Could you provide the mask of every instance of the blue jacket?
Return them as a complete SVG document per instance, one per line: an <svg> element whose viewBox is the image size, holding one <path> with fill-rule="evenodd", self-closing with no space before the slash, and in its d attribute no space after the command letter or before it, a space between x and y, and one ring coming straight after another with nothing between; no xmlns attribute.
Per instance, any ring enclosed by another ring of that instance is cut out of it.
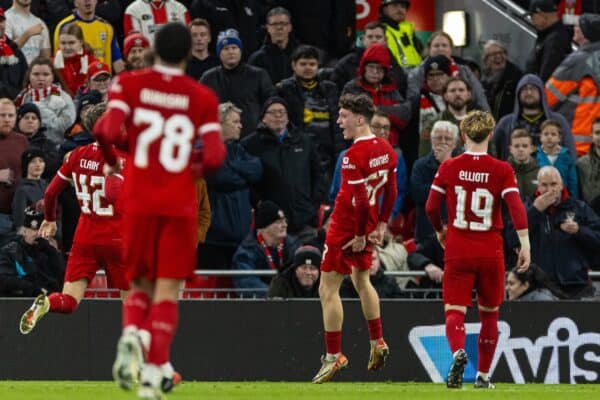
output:
<svg viewBox="0 0 600 400"><path fill-rule="evenodd" d="M527 208L529 233L531 244L531 261L541 267L552 280L562 287L573 285L583 285L588 284L589 280L588 270L600 256L600 219L590 207L582 201L569 197L555 207L552 207L540 212L530 203ZM572 235L561 230L560 225L566 218L566 212L575 212L575 220L579 225L579 231Z"/></svg>
<svg viewBox="0 0 600 400"><path fill-rule="evenodd" d="M244 147L237 142L226 143L226 159L218 171L206 179L211 210L211 221L206 240L207 244L237 247L248 234L250 230L251 219L250 184L256 183L262 176L262 165L260 159L247 153Z"/></svg>
<svg viewBox="0 0 600 400"><path fill-rule="evenodd" d="M267 270L271 269L270 264L261 245L257 241L255 232L251 232L239 246L233 256L232 267L233 270ZM248 275L233 277L233 284L236 289L256 289L240 293L240 297L251 297L253 296L262 298L267 296L267 292L272 276L255 276ZM270 253L278 272L281 272L292 265L294 253L297 247L295 242L290 235L284 239L283 260L279 260L277 249L273 247L269 247Z"/></svg>
<svg viewBox="0 0 600 400"><path fill-rule="evenodd" d="M544 84L538 76L531 74L527 74L518 82L515 94L515 100L513 113L506 115L500 119L495 128L492 140L496 153L497 157L502 160L507 160L509 155L510 138L514 129L519 128L527 129L533 137L534 145L539 145L539 127L543 121L550 119L556 120L560 123L562 133L561 146L568 148L573 158L577 157L574 140L569 123L561 114L551 111L547 103ZM534 123L529 123L521 117L521 105L519 99L519 94L522 88L528 84L534 85L539 88L541 105L545 115Z"/></svg>
<svg viewBox="0 0 600 400"><path fill-rule="evenodd" d="M401 153L397 153L398 158L396 175L397 181L397 191L398 191L391 218L394 219L401 212L407 192L407 174L405 161ZM341 164L344 153L345 155L346 149L339 154L332 179L328 197L331 202L334 203L340 189L341 181Z"/></svg>
<svg viewBox="0 0 600 400"><path fill-rule="evenodd" d="M575 160L566 148L562 147L557 157L557 158L553 165L550 160L539 145L538 147L537 152L537 161L540 168L552 165L559 171L565 186L568 191L570 196L576 198L580 198L579 193L579 189L578 178Z"/></svg>

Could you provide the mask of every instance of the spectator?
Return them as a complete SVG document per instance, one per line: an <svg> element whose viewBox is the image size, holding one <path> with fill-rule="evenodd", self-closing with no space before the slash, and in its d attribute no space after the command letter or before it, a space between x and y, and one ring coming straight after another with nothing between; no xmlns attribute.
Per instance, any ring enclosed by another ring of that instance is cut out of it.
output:
<svg viewBox="0 0 600 400"><path fill-rule="evenodd" d="M592 126L592 144L588 153L577 160L576 164L583 200L591 205L600 200L600 117L596 117Z"/></svg>
<svg viewBox="0 0 600 400"><path fill-rule="evenodd" d="M38 230L44 216L32 208L27 208L25 212L23 224L17 237L0 249L0 296L21 297L33 297L44 292L48 293L60 291L64 274L64 261L58 251L46 240L38 237Z"/></svg>
<svg viewBox="0 0 600 400"><path fill-rule="evenodd" d="M416 221L414 238L418 242L422 241L426 236L435 234L425 212L425 206L434 177L441 163L452 157L458 140L458 127L453 123L446 121L438 121L433 126L431 133L432 150L429 154L418 159L413 166L410 182L410 190L411 196L415 204ZM445 209L442 207L442 215L445 216Z"/></svg>
<svg viewBox="0 0 600 400"><path fill-rule="evenodd" d="M101 95L103 101L106 101L109 87L111 82L111 74L108 67L104 62L96 61L90 65L88 72L88 79L86 85L80 89L77 95L78 100L82 95L91 91L98 91Z"/></svg>
<svg viewBox="0 0 600 400"><path fill-rule="evenodd" d="M113 27L103 19L97 16L95 12L97 0L74 0L75 10L69 15L61 20L54 31L53 46L56 50L59 46L59 36L64 25L73 22L77 24L81 27L85 41L92 49L95 58L107 64L110 71L118 73L124 70L124 64Z"/></svg>
<svg viewBox="0 0 600 400"><path fill-rule="evenodd" d="M24 225L25 209L31 205L35 208L36 203L43 198L44 193L48 183L42 176L46 165L44 154L41 150L33 148L25 151L21 156L22 172L22 179L16 187L14 196L12 202L12 209L13 225L17 231Z"/></svg>
<svg viewBox="0 0 600 400"><path fill-rule="evenodd" d="M22 135L13 131L16 121L16 108L12 100L5 98L0 98L0 246L6 243L7 240L11 238L14 233L11 210L11 206L15 191L15 188L19 183L21 179L21 161L20 157L28 146L27 139Z"/></svg>
<svg viewBox="0 0 600 400"><path fill-rule="evenodd" d="M76 147L85 145L94 142L95 140L90 131L84 127L85 116L93 106L102 102L102 94L96 90L90 90L81 94L80 94L76 101L77 113L77 119L66 135L64 141L59 148L59 155L62 165L62 160L65 155Z"/></svg>
<svg viewBox="0 0 600 400"><path fill-rule="evenodd" d="M211 220L205 243L200 245L198 249L198 264L200 269L230 269L233 255L239 245L250 232L251 218L250 185L258 182L262 175L262 165L260 159L247 153L244 147L240 145L239 141L241 130L241 110L228 101L219 105L220 120L222 127L222 136L226 146L226 158L219 170L206 178L209 198L212 209Z"/></svg>
<svg viewBox="0 0 600 400"><path fill-rule="evenodd" d="M564 296L556 285L549 279L544 270L533 263L525 272L520 272L515 268L508 272L506 280L506 288L507 296L509 301L555 301Z"/></svg>
<svg viewBox="0 0 600 400"><path fill-rule="evenodd" d="M467 82L463 79L458 77L453 77L447 81L442 90L443 92L442 97L445 104L445 108L439 115L437 119L429 122L420 133L419 152L419 156L424 156L431 151L430 133L432 125L438 120L443 120L451 122L459 127L460 122L467 114L468 110L468 106L472 98L471 89ZM463 143L461 138L460 143L461 149Z"/></svg>
<svg viewBox="0 0 600 400"><path fill-rule="evenodd" d="M40 111L42 119L42 125L46 127L46 133L49 139L59 145L63 142L65 133L75 121L75 107L72 99L60 86L54 83L57 75L53 67L52 63L49 59L37 58L31 64L28 71L26 81L26 88L16 97L15 104L19 107L24 104L31 102L35 104Z"/></svg>
<svg viewBox="0 0 600 400"><path fill-rule="evenodd" d="M24 78L26 74L27 66L27 61L24 55L19 48L17 44L10 39L6 34L6 19L4 13L4 9L0 7L0 98L7 98L14 99L21 89Z"/></svg>
<svg viewBox="0 0 600 400"><path fill-rule="evenodd" d="M336 122L338 111L337 103L338 99L338 92L334 83L326 80L320 80L317 75L319 64L319 52L314 46L301 45L293 52L291 64L295 75L280 82L277 86L278 94L288 103L289 120L292 125L299 128L310 136L318 147L320 157L321 169L331 175L333 168L333 160L345 146L345 142Z"/></svg>
<svg viewBox="0 0 600 400"><path fill-rule="evenodd" d="M559 171L555 167L547 166L540 169L538 173L538 190L536 198L528 208L529 235L531 240L531 260L542 268L553 282L555 282L568 297L573 299L593 296L594 290L589 278L588 270L597 261L598 251L600 247L600 219L586 203L572 198L564 188Z"/></svg>
<svg viewBox="0 0 600 400"><path fill-rule="evenodd" d="M241 61L242 43L236 30L230 29L220 33L217 42L217 53L222 65L210 69L202 75L201 82L213 89L218 96L221 102L229 101L237 105L242 111L242 138L255 130L260 118L260 107L267 99L276 93L268 75L263 69L246 64Z"/></svg>
<svg viewBox="0 0 600 400"><path fill-rule="evenodd" d="M186 73L194 79L199 80L204 72L220 64L220 60L209 52L209 45L211 42L211 30L209 22L206 20L201 18L197 18L192 20L189 26L192 38L192 54L190 59L187 64Z"/></svg>
<svg viewBox="0 0 600 400"><path fill-rule="evenodd" d="M537 188L537 174L540 168L536 158L531 156L535 150L531 135L525 129L517 128L511 133L510 153L508 161L515 172L520 196L523 203L532 198Z"/></svg>
<svg viewBox="0 0 600 400"><path fill-rule="evenodd" d="M453 49L453 42L451 37L446 33L442 31L437 31L432 34L428 41L428 58L423 61L418 67L411 70L408 77L408 84L407 99L413 99L418 97L419 92L425 83L426 74L425 67L429 58L439 56L443 56L447 58L449 62L448 68L449 70L448 75L451 77L460 77L469 83L472 93L472 100L474 104L474 108L486 111L490 109L483 89L481 84L468 65L459 64L460 59L452 55Z"/></svg>
<svg viewBox="0 0 600 400"><path fill-rule="evenodd" d="M13 0L12 7L5 11L6 23L6 35L16 43L26 57L28 63L39 56L46 58L51 58L51 49L48 28L44 22L31 12L31 8L32 2Z"/></svg>
<svg viewBox="0 0 600 400"><path fill-rule="evenodd" d="M170 22L181 22L187 26L191 21L189 12L183 4L176 0L154 0L150 1L142 0L135 0L126 7L123 19L123 33L127 36L135 32L140 33L149 40L150 44L154 44L154 38L155 34L160 28L163 25Z"/></svg>
<svg viewBox="0 0 600 400"><path fill-rule="evenodd" d="M397 184L397 195L390 220L394 220L402 210L404 205L404 201L407 193L407 171L405 162L401 151L397 150L397 158L398 158L396 174ZM384 139L388 140L391 127L391 123L387 115L377 110L370 121L370 127L373 134ZM329 201L334 203L340 188L341 180L341 174L342 162L345 152L345 150L339 154L336 164L329 193Z"/></svg>
<svg viewBox="0 0 600 400"><path fill-rule="evenodd" d="M54 59L54 67L66 92L71 96L75 95L81 86L85 84L88 78L90 71L90 66L97 61L84 41L83 32L77 23L63 24L63 28L59 36L59 47L56 52Z"/></svg>
<svg viewBox="0 0 600 400"><path fill-rule="evenodd" d="M385 33L388 47L397 63L404 68L418 66L421 62L421 53L423 49L423 45L415 34L414 23L406 21L406 15L410 6L410 0L383 0L379 8L379 20L387 26Z"/></svg>
<svg viewBox="0 0 600 400"><path fill-rule="evenodd" d="M144 57L144 53L150 48L150 43L146 37L139 33L131 33L124 39L124 48L123 52L125 59L125 68L128 70L135 70L147 67Z"/></svg>
<svg viewBox="0 0 600 400"><path fill-rule="evenodd" d="M484 66L481 82L485 92L487 101L494 117L497 120L512 112L514 108L516 87L523 74L520 68L512 62L508 60L508 52L505 45L495 40L488 40L484 46L484 54L483 58Z"/></svg>
<svg viewBox="0 0 600 400"><path fill-rule="evenodd" d="M249 153L260 158L263 166L263 175L260 181L253 185L253 189L259 200L270 200L280 205L288 219L289 223L288 232L301 238L312 238L316 233L316 228L318 221L317 210L324 195L323 191L324 187L323 176L319 163L319 157L314 143L308 136L299 130L288 125L288 106L283 98L271 97L265 103L261 114L262 122L254 133L243 140L242 143Z"/></svg>
<svg viewBox="0 0 600 400"><path fill-rule="evenodd" d="M281 272L290 266L293 261L295 246L294 242L287 234L287 221L283 210L276 204L270 201L263 201L256 210L255 217L255 232L250 233L237 249L233 257L233 269L245 271L258 270L274 270ZM233 278L234 287L238 289L252 290L241 292L242 296L266 297L271 278L270 276L260 276L245 275Z"/></svg>
<svg viewBox="0 0 600 400"><path fill-rule="evenodd" d="M196 183L198 202L198 245L199 245L205 242L208 230L210 226L212 214L211 210L211 206L208 195L207 188L206 179L199 179Z"/></svg>
<svg viewBox="0 0 600 400"><path fill-rule="evenodd" d="M347 93L358 94L364 93L370 97L377 109L387 114L391 122L391 129L388 141L394 147L399 147L401 141L401 137L406 126L411 116L411 104L403 98L398 87L390 75L391 63L389 52L382 44L373 44L364 52L360 62L357 77L346 84L342 93L343 94Z"/></svg>
<svg viewBox="0 0 600 400"><path fill-rule="evenodd" d="M408 254L407 250L403 244L401 235L394 236L388 225L383 237L383 243L376 248L382 264L386 266L386 271L408 271L409 269L407 262L407 258ZM404 289L415 285L417 280L413 277L394 277L395 280L400 289Z"/></svg>
<svg viewBox="0 0 600 400"><path fill-rule="evenodd" d="M377 43L386 46L386 38L385 33L386 27L382 22L376 21L371 21L364 26L364 33L361 39L362 46L356 48L351 52L347 54L338 61L332 71L331 80L336 83L340 92L342 91L346 83L350 81L356 77L356 71L358 70L359 64L365 50L371 45ZM402 96L406 98L407 82L407 77L403 68L399 66L395 59L390 52L391 68L390 75L397 86Z"/></svg>
<svg viewBox="0 0 600 400"><path fill-rule="evenodd" d="M123 27L124 11L126 6L132 1L130 0L98 0L95 10L95 14L113 27L115 35L117 39L117 43L123 43L125 35L124 36ZM45 0L49 2L53 0Z"/></svg>
<svg viewBox="0 0 600 400"><path fill-rule="evenodd" d="M580 17L575 29L574 40L580 42L580 48L564 60L553 73L546 85L546 93L550 107L564 116L571 127L575 140L575 145L579 156L586 154L589 149L591 141L591 134L590 127L595 117L600 116L600 100L598 96L600 92L600 78L598 74L598 69L594 66L600 56L600 15L585 14Z"/></svg>
<svg viewBox="0 0 600 400"><path fill-rule="evenodd" d="M17 114L17 123L16 127L18 132L24 135L28 140L30 148L39 150L43 155L45 163L45 167L43 171L42 177L48 181L52 178L62 163L62 158L59 156L56 144L46 137L45 132L45 128L41 126L41 115L37 106L33 103L27 103L19 107Z"/></svg>
<svg viewBox="0 0 600 400"><path fill-rule="evenodd" d="M291 60L292 53L298 44L292 36L292 31L291 16L288 10L282 7L277 7L270 10L266 15L267 34L263 45L250 56L248 60L248 64L262 68L267 71L273 83L276 84L292 75Z"/></svg>
<svg viewBox="0 0 600 400"><path fill-rule="evenodd" d="M294 255L293 265L278 273L273 279L270 284L268 294L268 298L319 298L318 290L320 273L321 253L318 248L309 245L305 245L297 249Z"/></svg>
<svg viewBox="0 0 600 400"><path fill-rule="evenodd" d="M543 82L547 81L558 66L572 50L571 45L571 35L568 29L563 23L558 14L558 6L554 0L531 0L529 8L529 13L531 17L531 21L537 32L537 36L535 46L530 56L527 61L526 72L538 75Z"/></svg>
<svg viewBox="0 0 600 400"><path fill-rule="evenodd" d="M520 128L526 129L532 136L534 145L536 146L540 145L540 127L543 121L550 119L559 121L563 135L560 143L563 147L567 147L572 155L576 157L573 135L567 122L563 116L550 110L547 104L543 83L536 75L530 74L526 74L519 81L515 95L515 107L513 113L503 116L496 126L491 143L498 158L502 160L507 160L509 153L510 135L515 129Z"/></svg>
<svg viewBox="0 0 600 400"><path fill-rule="evenodd" d="M555 167L560 173L565 186L569 193L570 197L579 198L579 187L577 173L575 164L575 160L571 155L566 148L560 146L561 137L562 135L560 123L554 120L546 120L541 125L541 131L540 138L541 144L537 150L537 162L540 167L551 165Z"/></svg>
<svg viewBox="0 0 600 400"><path fill-rule="evenodd" d="M394 278L385 274L386 267L382 262L379 255L379 249L376 247L372 254L372 262L369 271L369 278L380 299L389 298L399 298L406 297L405 295ZM344 298L357 298L359 297L354 286L349 278L345 278L340 289L340 296Z"/></svg>
<svg viewBox="0 0 600 400"><path fill-rule="evenodd" d="M426 275L420 278L417 288L428 290L422 296L426 298L440 298L444 271L444 250L434 234L428 234L420 239L417 243L415 251L408 254L407 260L409 268L416 271L425 271Z"/></svg>

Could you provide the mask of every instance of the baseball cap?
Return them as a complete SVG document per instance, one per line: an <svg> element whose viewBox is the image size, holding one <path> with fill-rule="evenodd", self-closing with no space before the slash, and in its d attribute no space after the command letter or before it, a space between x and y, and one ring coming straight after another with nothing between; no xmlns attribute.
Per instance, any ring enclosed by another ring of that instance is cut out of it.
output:
<svg viewBox="0 0 600 400"><path fill-rule="evenodd" d="M541 12L558 12L558 7L554 0L531 0L529 7L529 15Z"/></svg>
<svg viewBox="0 0 600 400"><path fill-rule="evenodd" d="M88 73L88 74L91 80L102 74L106 74L110 76L110 71L108 67L105 63L98 61L93 63L89 66Z"/></svg>

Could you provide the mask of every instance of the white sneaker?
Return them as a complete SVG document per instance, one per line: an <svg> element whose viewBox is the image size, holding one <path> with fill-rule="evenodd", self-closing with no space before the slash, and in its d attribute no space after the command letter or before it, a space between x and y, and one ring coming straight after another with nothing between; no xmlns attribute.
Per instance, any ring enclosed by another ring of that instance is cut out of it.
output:
<svg viewBox="0 0 600 400"><path fill-rule="evenodd" d="M134 333L124 333L120 338L117 347L117 355L112 370L114 380L120 387L126 390L130 390L137 382L144 359L142 346L139 337Z"/></svg>
<svg viewBox="0 0 600 400"><path fill-rule="evenodd" d="M21 333L25 335L30 333L33 329L38 321L48 312L50 307L50 303L46 294L39 294L36 298L31 306L22 316L20 320L19 329Z"/></svg>
<svg viewBox="0 0 600 400"><path fill-rule="evenodd" d="M162 400L165 398L161 389L161 382L163 378L163 371L159 366L151 364L145 364L141 370L140 379L141 383L138 392L138 398L146 400Z"/></svg>

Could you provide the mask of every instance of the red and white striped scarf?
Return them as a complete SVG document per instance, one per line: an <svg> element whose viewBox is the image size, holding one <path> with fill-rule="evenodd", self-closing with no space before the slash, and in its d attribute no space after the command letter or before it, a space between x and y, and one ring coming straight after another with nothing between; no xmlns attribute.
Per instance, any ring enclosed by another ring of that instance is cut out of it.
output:
<svg viewBox="0 0 600 400"><path fill-rule="evenodd" d="M42 101L52 95L61 95L60 86L54 84L42 89L34 89L30 85L23 91L19 94L15 100L16 107L20 107L24 102L25 96L30 96L28 101L33 102L37 102Z"/></svg>
<svg viewBox="0 0 600 400"><path fill-rule="evenodd" d="M2 35L0 38L0 64L9 65L13 65L19 62L18 56L16 57L12 48L8 43L8 39L6 35Z"/></svg>

